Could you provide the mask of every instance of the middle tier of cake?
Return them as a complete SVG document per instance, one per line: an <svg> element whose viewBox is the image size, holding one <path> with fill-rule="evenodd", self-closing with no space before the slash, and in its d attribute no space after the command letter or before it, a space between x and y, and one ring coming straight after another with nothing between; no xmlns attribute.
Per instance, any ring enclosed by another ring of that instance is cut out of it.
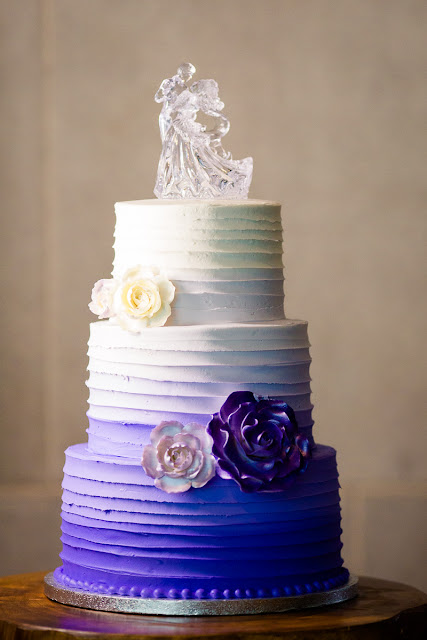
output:
<svg viewBox="0 0 427 640"><path fill-rule="evenodd" d="M309 367L311 363L306 321L284 320L279 322L154 328L139 334L130 334L108 320L91 323L89 346L89 435L89 450L97 453L141 459L142 449L149 441L150 429L141 429L141 425L155 426L164 420L176 420L184 424L195 422L206 426L214 413L218 411L228 396L235 391L250 391L259 396L275 398L288 403L294 410L301 434L311 438L312 420L311 412Z"/></svg>

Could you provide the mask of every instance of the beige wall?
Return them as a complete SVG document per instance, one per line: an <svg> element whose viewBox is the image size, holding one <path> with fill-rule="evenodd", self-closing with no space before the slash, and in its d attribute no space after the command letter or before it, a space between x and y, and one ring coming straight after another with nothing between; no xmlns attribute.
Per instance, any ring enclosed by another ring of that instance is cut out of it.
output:
<svg viewBox="0 0 427 640"><path fill-rule="evenodd" d="M152 98L161 80L174 73L178 64L189 59L199 68L199 77L216 77L233 126L225 145L237 158L252 154L255 164L252 195L283 201L286 245L287 315L309 319L313 361L312 371L317 440L337 447L341 472L346 563L352 571L403 581L427 589L422 554L426 536L425 322L425 266L422 259L426 236L423 124L427 91L422 73L426 60L425 34L427 6L422 0L24 0L0 2L1 129L2 269L0 503L0 574L53 568L59 548L59 500L64 448L86 438L86 345L90 316L87 303L93 281L110 273L114 201L151 197L159 151L158 108Z"/></svg>

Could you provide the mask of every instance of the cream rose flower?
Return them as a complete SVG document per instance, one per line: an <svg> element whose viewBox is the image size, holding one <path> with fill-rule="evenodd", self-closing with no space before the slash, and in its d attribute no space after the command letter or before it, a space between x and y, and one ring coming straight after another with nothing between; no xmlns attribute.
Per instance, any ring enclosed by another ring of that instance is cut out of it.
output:
<svg viewBox="0 0 427 640"><path fill-rule="evenodd" d="M118 322L123 328L136 333L147 327L163 326L171 313L171 308L170 304L174 298L175 288L165 275L156 268L148 268L139 265L126 271L114 294L113 305L113 310Z"/></svg>
<svg viewBox="0 0 427 640"><path fill-rule="evenodd" d="M88 306L91 311L101 319L111 318L114 313L112 308L113 304L113 297L118 285L117 281L113 279L101 279L96 282L92 290L91 301Z"/></svg>

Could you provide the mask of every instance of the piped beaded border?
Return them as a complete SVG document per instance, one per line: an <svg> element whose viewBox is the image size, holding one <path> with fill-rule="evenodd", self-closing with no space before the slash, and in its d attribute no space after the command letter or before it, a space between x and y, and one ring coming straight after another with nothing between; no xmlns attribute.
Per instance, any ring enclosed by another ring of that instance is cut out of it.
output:
<svg viewBox="0 0 427 640"><path fill-rule="evenodd" d="M153 589L134 587L121 587L109 586L104 582L85 582L74 579L64 574L62 566L54 571L54 578L67 587L85 592L98 594L128 596L133 598L183 600L221 600L267 598L287 597L326 591L336 588L345 584L349 578L349 572L344 567L337 576L320 581L315 581L311 583L299 584L294 586L276 587L269 589L213 589L209 591L201 588L194 591L187 588L166 590L158 588Z"/></svg>

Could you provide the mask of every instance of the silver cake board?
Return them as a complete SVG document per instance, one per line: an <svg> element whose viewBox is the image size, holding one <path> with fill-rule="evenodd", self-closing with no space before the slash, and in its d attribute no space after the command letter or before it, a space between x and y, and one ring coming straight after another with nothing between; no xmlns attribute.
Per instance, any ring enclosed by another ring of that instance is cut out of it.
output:
<svg viewBox="0 0 427 640"><path fill-rule="evenodd" d="M188 600L160 599L98 594L77 589L73 590L63 585L57 581L51 571L44 579L45 584L44 589L47 597L59 603L92 610L120 613L145 614L176 616L207 616L242 615L268 613L279 613L294 610L318 607L340 603L356 597L358 593L358 578L351 575L347 583L339 587L322 592L283 597L219 600L211 600L207 599L197 600Z"/></svg>

